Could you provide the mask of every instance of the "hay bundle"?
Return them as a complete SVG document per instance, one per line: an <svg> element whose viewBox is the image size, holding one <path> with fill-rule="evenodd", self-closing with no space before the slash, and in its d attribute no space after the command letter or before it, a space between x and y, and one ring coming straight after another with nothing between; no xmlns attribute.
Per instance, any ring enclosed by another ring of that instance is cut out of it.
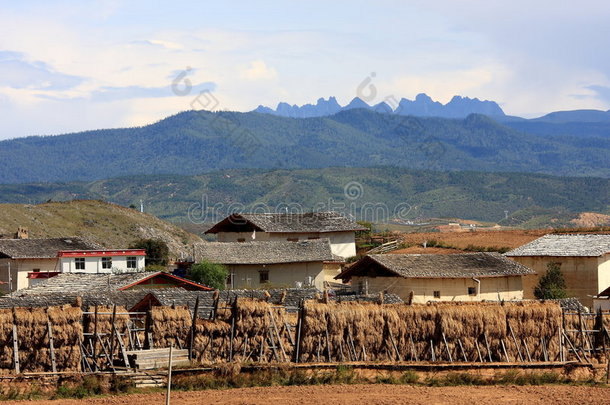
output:
<svg viewBox="0 0 610 405"><path fill-rule="evenodd" d="M195 338L193 344L193 356L196 361L203 364L211 364L221 362L227 360L228 346L228 337L230 334L230 324L221 320L212 321L199 319L197 320Z"/></svg>
<svg viewBox="0 0 610 405"><path fill-rule="evenodd" d="M519 302L505 305L507 322L510 326L515 337L511 336L507 339L508 345L513 356L517 359L518 353L518 347L522 352L526 352L526 346L533 360L543 361L544 357L543 342L548 353L550 360L558 359L560 347L560 340L559 336L561 328L562 318L562 311L560 307L557 303L549 302Z"/></svg>
<svg viewBox="0 0 610 405"><path fill-rule="evenodd" d="M0 309L0 369L7 371L13 369L13 352L12 335L13 313L11 309Z"/></svg>
<svg viewBox="0 0 610 405"><path fill-rule="evenodd" d="M172 345L176 347L187 347L192 320L188 307L183 307L170 308L168 307L152 307L151 312L152 330L154 347L168 347Z"/></svg>

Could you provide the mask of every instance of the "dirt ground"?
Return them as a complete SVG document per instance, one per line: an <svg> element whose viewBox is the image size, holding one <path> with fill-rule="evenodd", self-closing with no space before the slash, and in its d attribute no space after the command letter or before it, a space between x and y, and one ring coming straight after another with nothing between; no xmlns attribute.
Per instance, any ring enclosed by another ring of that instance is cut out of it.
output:
<svg viewBox="0 0 610 405"><path fill-rule="evenodd" d="M192 405L204 403L221 404L338 404L351 405L361 403L372 404L448 404L455 405L492 404L496 405L507 404L610 404L610 389L595 387L562 385L554 386L540 386L432 387L385 385L370 385L300 386L256 388L245 388L225 390L189 392L173 392L171 399L171 405ZM164 393L154 393L76 400L36 401L27 401L32 405L80 405L84 404L97 405L121 404L130 405L151 405L164 403ZM8 401L3 404L23 404L26 402L14 402Z"/></svg>
<svg viewBox="0 0 610 405"><path fill-rule="evenodd" d="M452 232L406 233L401 235L401 239L408 243L421 245L393 252L394 253L455 253L450 250L434 251L430 248L422 249L421 244L425 241L430 241L435 240L439 242L459 248L465 248L469 245L488 247L501 247L516 248L540 237L549 232L549 230L481 230L473 232Z"/></svg>

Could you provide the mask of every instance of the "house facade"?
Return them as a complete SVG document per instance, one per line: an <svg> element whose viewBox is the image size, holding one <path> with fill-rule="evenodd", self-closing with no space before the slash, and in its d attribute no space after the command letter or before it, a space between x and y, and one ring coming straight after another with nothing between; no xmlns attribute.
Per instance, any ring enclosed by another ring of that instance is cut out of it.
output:
<svg viewBox="0 0 610 405"><path fill-rule="evenodd" d="M413 303L425 303L431 301L486 301L519 300L523 298L522 276L534 273L531 269L507 259L497 253L468 253L451 255L419 254L379 254L367 255L337 276L336 278L351 283L352 290L366 294L383 292L395 294L404 300L412 299Z"/></svg>
<svg viewBox="0 0 610 405"><path fill-rule="evenodd" d="M505 254L508 258L535 270L537 274L524 277L524 298L534 298L534 289L538 283L540 277L544 276L550 263L558 264L565 279L568 297L577 297L586 307L592 307L594 297L610 286L610 235L580 234L571 234L567 235L546 235Z"/></svg>
<svg viewBox="0 0 610 405"><path fill-rule="evenodd" d="M293 242L281 241L221 242L212 242L199 245L196 254L197 261L205 260L225 265L229 271L229 276L227 280L227 288L233 289L250 288L258 288L267 286L282 287L299 287L314 286L319 289L324 289L325 283L334 282L333 278L340 273L343 259L333 255L329 239L317 239Z"/></svg>
<svg viewBox="0 0 610 405"><path fill-rule="evenodd" d="M144 270L146 251L143 249L107 249L103 250L67 250L59 251L57 255L60 262L59 268L61 273L115 273L136 272Z"/></svg>
<svg viewBox="0 0 610 405"><path fill-rule="evenodd" d="M297 214L287 213L233 214L222 220L209 229L205 234L216 234L218 242L276 241L287 241L291 242L313 240L325 238L330 241L332 253L343 258L347 258L356 255L355 232L365 230L362 226L336 212L314 212Z"/></svg>
<svg viewBox="0 0 610 405"><path fill-rule="evenodd" d="M62 250L77 250L96 249L101 246L83 240L79 238L73 238L21 239L0 239L0 288L6 293L29 287L45 279L55 276L61 272L60 262L57 253Z"/></svg>

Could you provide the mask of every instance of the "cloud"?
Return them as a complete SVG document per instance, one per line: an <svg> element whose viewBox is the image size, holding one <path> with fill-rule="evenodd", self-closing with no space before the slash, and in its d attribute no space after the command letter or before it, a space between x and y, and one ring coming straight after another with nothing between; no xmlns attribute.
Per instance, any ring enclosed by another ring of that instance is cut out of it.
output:
<svg viewBox="0 0 610 405"><path fill-rule="evenodd" d="M277 73L275 69L268 67L264 61L260 60L257 60L250 62L249 67L242 71L241 77L247 80L271 80L277 78Z"/></svg>
<svg viewBox="0 0 610 405"><path fill-rule="evenodd" d="M17 52L5 51L0 51L0 85L17 89L54 90L66 90L71 89L79 85L85 81L84 77L75 76L62 73L56 71L46 63L39 61L30 62L26 60L23 54Z"/></svg>
<svg viewBox="0 0 610 405"><path fill-rule="evenodd" d="M595 92L595 97L606 102L610 102L610 87L598 85L589 85L591 86L586 86L586 88Z"/></svg>
<svg viewBox="0 0 610 405"><path fill-rule="evenodd" d="M180 50L184 48L181 44L175 42L164 40L151 39L149 40L137 40L131 41L132 44L139 45L144 45L148 46L157 47L170 50Z"/></svg>

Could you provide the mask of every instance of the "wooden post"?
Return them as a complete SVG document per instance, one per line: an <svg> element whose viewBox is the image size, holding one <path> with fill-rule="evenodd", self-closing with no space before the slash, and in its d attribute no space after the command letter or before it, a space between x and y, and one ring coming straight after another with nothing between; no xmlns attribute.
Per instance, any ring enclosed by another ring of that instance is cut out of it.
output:
<svg viewBox="0 0 610 405"><path fill-rule="evenodd" d="M146 314L145 323L145 335L144 348L145 350L152 349L153 347L152 335L151 331L152 323L152 319L151 310L148 310Z"/></svg>
<svg viewBox="0 0 610 405"><path fill-rule="evenodd" d="M297 333L295 345L295 360L294 358L295 363L299 363L300 361L300 354L301 336L302 332L303 316L303 301L301 301L299 309L299 312L297 325L297 329L296 333Z"/></svg>
<svg viewBox="0 0 610 405"><path fill-rule="evenodd" d="M235 297L235 298L232 305L231 312L231 324L230 335L229 350L230 348L229 355L229 362L233 361L234 340L235 334L235 325L237 309L237 297Z"/></svg>
<svg viewBox="0 0 610 405"><path fill-rule="evenodd" d="M196 329L196 324L198 317L198 313L199 309L200 299L199 294L196 299L194 309L191 326L189 338L189 360L193 361L193 349L195 337Z"/></svg>
<svg viewBox="0 0 610 405"><path fill-rule="evenodd" d="M326 324L325 332L326 334L326 345L327 351L326 349L327 355L327 361L330 362L331 362L332 356L331 358L330 345L330 341L328 328L328 324Z"/></svg>
<svg viewBox="0 0 610 405"><path fill-rule="evenodd" d="M505 344L503 339L500 339L501 345L507 362L509 362L511 361L508 355Z"/></svg>
<svg viewBox="0 0 610 405"><path fill-rule="evenodd" d="M281 340L275 319L271 308L268 308L268 312L270 317L272 327L275 332L275 333L277 339L277 343L282 353L282 354L284 361L287 361L287 356L282 343Z"/></svg>
<svg viewBox="0 0 610 405"><path fill-rule="evenodd" d="M389 325L388 326L388 333L392 344L397 357L398 361L402 361L402 358L400 354L396 343Z"/></svg>
<svg viewBox="0 0 610 405"><path fill-rule="evenodd" d="M54 341L52 331L52 325L50 320L48 320L47 324L48 328L48 332L49 346L51 361L52 370L54 373L57 372L56 361L54 345Z"/></svg>
<svg viewBox="0 0 610 405"><path fill-rule="evenodd" d="M112 363L113 361L115 345L115 331L117 331L115 323L116 319L116 304L113 304L112 314L111 319L111 326L110 347L110 355L112 357L108 360Z"/></svg>
<svg viewBox="0 0 610 405"><path fill-rule="evenodd" d="M572 343L565 332L564 330L563 335L564 333L564 338L572 349L577 358L578 358L579 362L582 362L582 359L578 353L578 352L576 348Z"/></svg>
<svg viewBox="0 0 610 405"><path fill-rule="evenodd" d="M436 361L436 358L434 348L433 341L434 340L430 339L430 343L431 355L432 361Z"/></svg>
<svg viewBox="0 0 610 405"><path fill-rule="evenodd" d="M488 339L486 333L485 331L483 335L488 353L488 357L490 362L494 362L493 361L491 353L491 350Z"/></svg>
<svg viewBox="0 0 610 405"><path fill-rule="evenodd" d="M532 362L531 354L530 353L529 348L526 341L525 342L525 338L522 338L522 342L525 348L527 356L529 362Z"/></svg>
<svg viewBox="0 0 610 405"><path fill-rule="evenodd" d="M467 362L468 360L467 356L464 349L460 338L458 338L457 341L461 351L464 361Z"/></svg>
<svg viewBox="0 0 610 405"><path fill-rule="evenodd" d="M514 343L517 350L518 355L521 362L525 361L522 355L521 350L519 346L513 330L511 326L510 322L508 322L508 328Z"/></svg>
<svg viewBox="0 0 610 405"><path fill-rule="evenodd" d="M484 362L484 359L482 355L478 341L478 339L476 339L474 340L475 344L475 348L476 347L479 359L480 362Z"/></svg>
<svg viewBox="0 0 610 405"><path fill-rule="evenodd" d="M98 305L95 305L94 314L94 327L93 344L92 357L94 365L94 371L98 371L97 357L97 353L98 331Z"/></svg>
<svg viewBox="0 0 610 405"><path fill-rule="evenodd" d="M168 367L167 386L166 399L165 403L166 405L170 405L171 384L172 376L172 367L173 349L173 345L170 345L169 352Z"/></svg>
<svg viewBox="0 0 610 405"><path fill-rule="evenodd" d="M413 352L413 356L415 360L415 361L419 361L418 355L416 349L412 335L411 333L410 336L410 341Z"/></svg>
<svg viewBox="0 0 610 405"><path fill-rule="evenodd" d="M442 336L443 340L445 345L448 356L450 362L453 362L452 355L451 355L447 340L445 335L443 331Z"/></svg>
<svg viewBox="0 0 610 405"><path fill-rule="evenodd" d="M12 329L13 333L13 338L14 362L15 370L16 374L20 374L20 362L19 358L18 341L17 327L14 322L14 319L13 321Z"/></svg>

